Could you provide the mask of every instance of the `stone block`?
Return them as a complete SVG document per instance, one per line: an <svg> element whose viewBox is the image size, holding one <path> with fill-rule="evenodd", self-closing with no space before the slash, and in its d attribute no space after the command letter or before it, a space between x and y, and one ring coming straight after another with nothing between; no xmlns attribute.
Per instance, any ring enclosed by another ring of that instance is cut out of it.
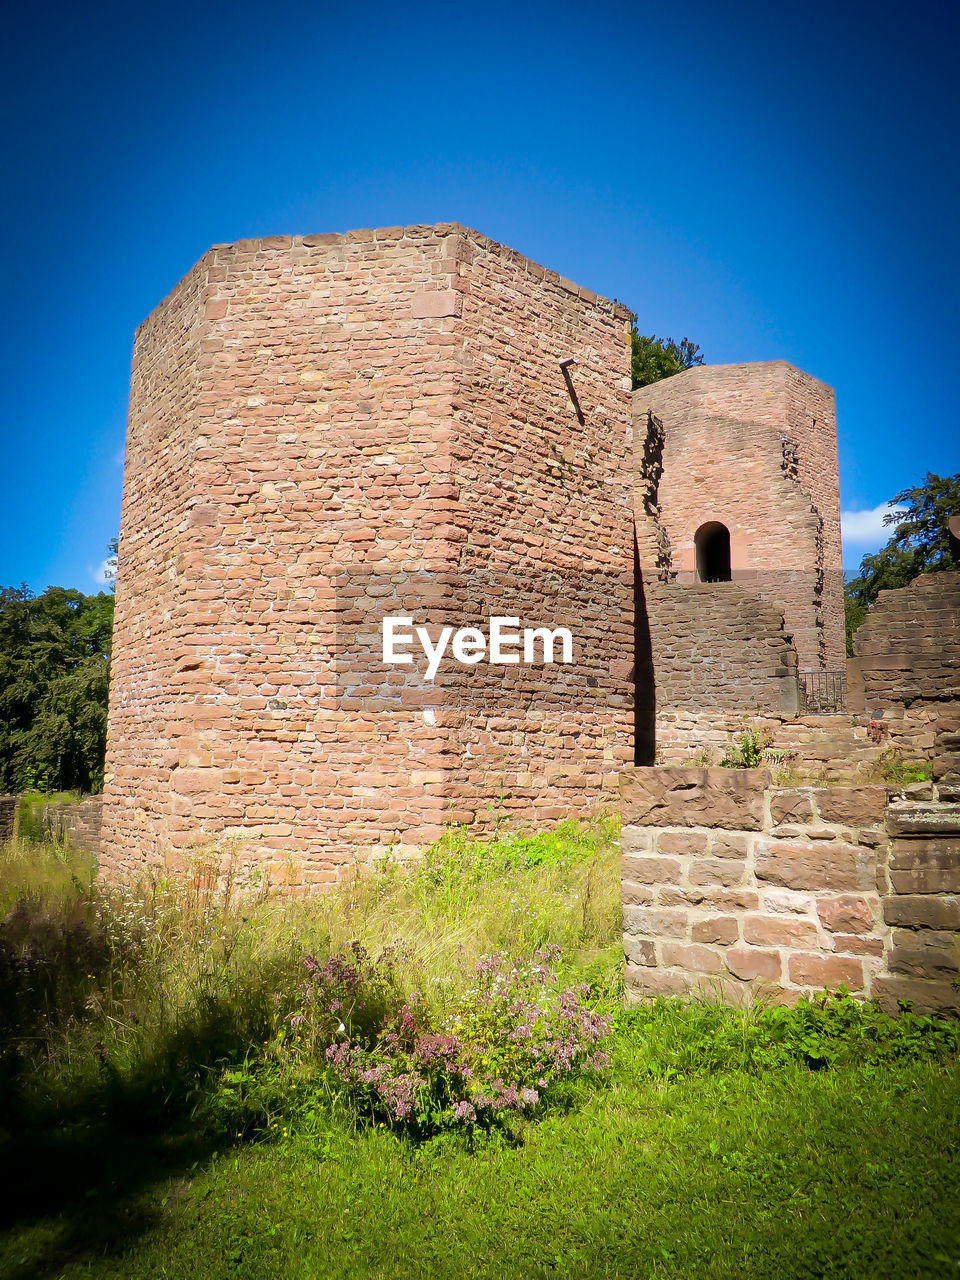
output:
<svg viewBox="0 0 960 1280"><path fill-rule="evenodd" d="M762 838L758 843L756 858L756 875L758 880L797 890L875 890L877 886L875 856L871 849L838 841L809 843Z"/></svg>
<svg viewBox="0 0 960 1280"><path fill-rule="evenodd" d="M751 944L770 947L791 946L814 946L818 944L818 931L815 921L789 917L774 917L762 915L746 916L744 921L743 932L744 941Z"/></svg>
<svg viewBox="0 0 960 1280"><path fill-rule="evenodd" d="M691 863L686 876L692 885L732 887L743 883L747 863L730 859L716 859L702 858Z"/></svg>
<svg viewBox="0 0 960 1280"><path fill-rule="evenodd" d="M722 964L720 953L706 946L665 941L662 945L663 963L669 966L679 967L698 972L714 974L721 972Z"/></svg>
<svg viewBox="0 0 960 1280"><path fill-rule="evenodd" d="M630 964L625 967L625 996L627 1005L636 1004L645 999L688 994L695 986L693 976L681 970L665 970Z"/></svg>
<svg viewBox="0 0 960 1280"><path fill-rule="evenodd" d="M870 936L833 934L834 951L839 954L845 954L866 955L878 957L884 954L884 944L881 938Z"/></svg>
<svg viewBox="0 0 960 1280"><path fill-rule="evenodd" d="M812 795L821 819L825 822L856 828L882 825L887 802L887 795L885 786L872 786L852 787L837 786L813 790Z"/></svg>
<svg viewBox="0 0 960 1280"><path fill-rule="evenodd" d="M808 789L791 788L783 791L773 791L770 796L771 820L774 826L786 822L802 825L815 822L811 793Z"/></svg>
<svg viewBox="0 0 960 1280"><path fill-rule="evenodd" d="M821 898L817 900L817 911L824 928L833 933L863 934L872 932L879 923L879 902L860 895L841 895Z"/></svg>
<svg viewBox="0 0 960 1280"><path fill-rule="evenodd" d="M742 947L728 949L724 954L724 961L729 972L743 981L765 980L770 981L779 979L781 974L781 960L778 953Z"/></svg>
<svg viewBox="0 0 960 1280"><path fill-rule="evenodd" d="M960 972L960 938L947 934L948 942L940 941L945 935L930 931L933 937L928 936L927 931L897 931L888 958L888 967L893 972L919 978L952 981Z"/></svg>
<svg viewBox="0 0 960 1280"><path fill-rule="evenodd" d="M851 991L861 991L864 985L863 962L858 958L818 953L794 953L788 958L788 972L790 980L797 985L818 989L834 989L843 985Z"/></svg>
<svg viewBox="0 0 960 1280"><path fill-rule="evenodd" d="M655 943L650 939L636 937L628 933L624 935L623 943L625 956L628 963L648 967L656 965L657 961Z"/></svg>
<svg viewBox="0 0 960 1280"><path fill-rule="evenodd" d="M709 852L712 857L745 859L749 852L750 842L754 838L745 834L717 831L710 840Z"/></svg>
<svg viewBox="0 0 960 1280"><path fill-rule="evenodd" d="M687 914L685 910L669 908L625 905L623 909L624 928L626 932L653 937L683 938L687 929Z"/></svg>
<svg viewBox="0 0 960 1280"><path fill-rule="evenodd" d="M736 942L739 938L739 927L737 918L733 916L714 916L694 922L691 927L691 938L694 943L727 945Z"/></svg>
<svg viewBox="0 0 960 1280"><path fill-rule="evenodd" d="M656 833L655 846L658 853L677 856L699 856L705 853L708 841L708 836L706 832L693 830L685 831L664 831Z"/></svg>
<svg viewBox="0 0 960 1280"><path fill-rule="evenodd" d="M902 1006L911 1007L915 1013L938 1016L956 1016L960 1010L960 994L950 982L918 979L896 974L880 974L873 980L871 994L890 1013L897 1013Z"/></svg>
<svg viewBox="0 0 960 1280"><path fill-rule="evenodd" d="M892 926L949 930L960 930L960 898L953 895L890 895L883 899L884 922Z"/></svg>
<svg viewBox="0 0 960 1280"><path fill-rule="evenodd" d="M886 823L888 832L894 835L914 835L931 837L960 835L960 803L916 802L903 802L890 805L887 810Z"/></svg>
<svg viewBox="0 0 960 1280"><path fill-rule="evenodd" d="M623 879L639 884L648 884L667 883L676 884L680 883L681 865L676 859L651 855L626 855L621 858L621 874Z"/></svg>
<svg viewBox="0 0 960 1280"><path fill-rule="evenodd" d="M689 768L679 765L629 769L622 774L620 787L621 813L623 821L640 825L718 827L744 831L761 831L763 822L763 791L772 778L768 769Z"/></svg>
<svg viewBox="0 0 960 1280"><path fill-rule="evenodd" d="M649 905L655 901L655 893L653 889L645 885L639 885L627 880L621 880L621 887L622 902L626 905Z"/></svg>

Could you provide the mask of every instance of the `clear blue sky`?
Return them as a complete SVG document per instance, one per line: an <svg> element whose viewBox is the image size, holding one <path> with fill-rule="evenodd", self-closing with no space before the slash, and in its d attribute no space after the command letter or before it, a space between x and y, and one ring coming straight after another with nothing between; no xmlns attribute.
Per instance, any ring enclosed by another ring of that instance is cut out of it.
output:
<svg viewBox="0 0 960 1280"><path fill-rule="evenodd" d="M960 8L956 3L661 3L386 5L115 4L92 5L18 7L8 20L0 92L4 108L3 293L0 584L63 585L89 590L118 522L129 361L134 328L210 244L242 237L445 220L464 222L637 311L643 331L695 339L710 363L785 358L835 386L838 401L842 506L868 512L928 471L960 471L958 359L958 131ZM863 543L847 548L846 564L886 539L865 516Z"/></svg>

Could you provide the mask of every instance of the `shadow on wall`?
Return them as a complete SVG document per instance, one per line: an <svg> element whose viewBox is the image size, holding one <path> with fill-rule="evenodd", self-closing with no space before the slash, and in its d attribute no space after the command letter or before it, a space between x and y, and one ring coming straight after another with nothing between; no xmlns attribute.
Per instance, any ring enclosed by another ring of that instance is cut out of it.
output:
<svg viewBox="0 0 960 1280"><path fill-rule="evenodd" d="M653 765L656 752L656 693L652 646L646 600L637 541L634 534L634 765Z"/></svg>

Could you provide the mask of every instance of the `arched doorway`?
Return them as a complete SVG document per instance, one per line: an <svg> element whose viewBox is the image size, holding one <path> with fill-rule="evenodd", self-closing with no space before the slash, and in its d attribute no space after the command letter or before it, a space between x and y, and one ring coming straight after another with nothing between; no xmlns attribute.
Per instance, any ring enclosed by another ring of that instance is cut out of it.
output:
<svg viewBox="0 0 960 1280"><path fill-rule="evenodd" d="M730 533L726 526L719 522L712 521L704 524L696 531L695 538L697 577L700 582L731 581Z"/></svg>

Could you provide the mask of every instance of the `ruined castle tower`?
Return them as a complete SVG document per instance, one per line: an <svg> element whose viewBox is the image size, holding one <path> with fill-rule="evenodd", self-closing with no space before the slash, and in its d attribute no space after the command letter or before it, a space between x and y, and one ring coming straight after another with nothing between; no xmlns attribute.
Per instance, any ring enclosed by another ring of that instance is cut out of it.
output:
<svg viewBox="0 0 960 1280"><path fill-rule="evenodd" d="M637 433L647 434L652 417L661 431L659 517L669 545L661 563L678 584L733 581L783 612L786 631L792 636L801 670L843 669L845 658L844 618L837 451L834 402L832 389L785 362L695 367L633 393Z"/></svg>
<svg viewBox="0 0 960 1280"><path fill-rule="evenodd" d="M499 812L537 821L588 808L613 790L622 763L631 758L633 638L629 359L629 314L457 223L241 242L212 248L140 327L135 342L123 496L101 865L110 873L174 860L199 841L236 836L251 845L267 866L293 858L299 884L329 882L352 857L426 845L451 821L491 822ZM481 665L441 673L435 683L382 666L377 620L390 609L418 618L480 621L498 610L537 623L564 611L577 622L577 663L549 674Z"/></svg>

